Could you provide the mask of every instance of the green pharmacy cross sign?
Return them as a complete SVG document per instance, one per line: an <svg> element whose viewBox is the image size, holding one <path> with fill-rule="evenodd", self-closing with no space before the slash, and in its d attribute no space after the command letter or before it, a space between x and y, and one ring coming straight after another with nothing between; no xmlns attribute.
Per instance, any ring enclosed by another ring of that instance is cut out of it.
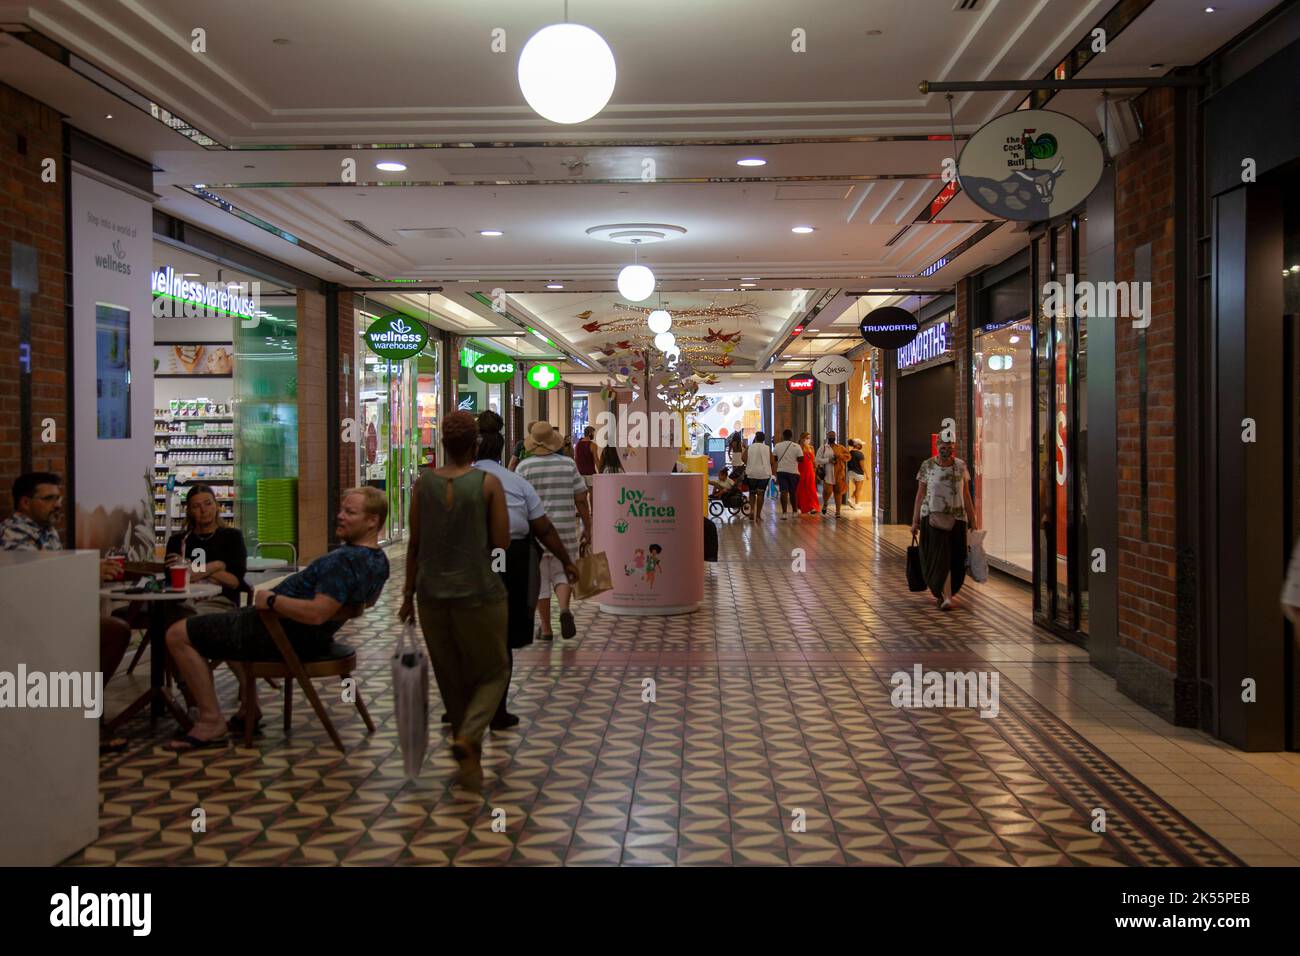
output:
<svg viewBox="0 0 1300 956"><path fill-rule="evenodd" d="M528 384L539 390L548 390L556 386L561 381L560 372L552 365L543 363L532 366L527 373Z"/></svg>
<svg viewBox="0 0 1300 956"><path fill-rule="evenodd" d="M417 356L424 348L428 339L428 333L423 324L399 314L394 314L378 320L367 329L364 337L369 348L376 354L390 360L402 360Z"/></svg>

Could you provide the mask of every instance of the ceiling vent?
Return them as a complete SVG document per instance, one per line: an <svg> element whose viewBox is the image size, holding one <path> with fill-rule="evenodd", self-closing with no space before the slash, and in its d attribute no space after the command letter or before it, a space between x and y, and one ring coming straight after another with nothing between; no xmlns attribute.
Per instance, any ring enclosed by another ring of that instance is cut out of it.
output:
<svg viewBox="0 0 1300 956"><path fill-rule="evenodd" d="M973 12L979 10L983 0L957 0L952 10L960 12Z"/></svg>
<svg viewBox="0 0 1300 956"><path fill-rule="evenodd" d="M355 230L365 235L369 238L385 246L393 247L395 244L383 238L357 220L346 219L344 222Z"/></svg>
<svg viewBox="0 0 1300 956"><path fill-rule="evenodd" d="M464 233L459 229L452 227L429 227L425 228L407 228L394 230L397 235L405 239L457 239L464 238Z"/></svg>

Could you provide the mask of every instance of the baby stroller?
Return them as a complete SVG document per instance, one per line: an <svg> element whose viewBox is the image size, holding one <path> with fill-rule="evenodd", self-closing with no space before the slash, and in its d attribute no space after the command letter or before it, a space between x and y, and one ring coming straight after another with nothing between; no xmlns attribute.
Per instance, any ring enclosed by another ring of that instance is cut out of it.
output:
<svg viewBox="0 0 1300 956"><path fill-rule="evenodd" d="M747 490L743 477L739 477L732 487L724 491L715 487L711 488L709 507L709 512L712 517L721 517L726 509L733 518L739 514L749 517L751 510L748 499Z"/></svg>

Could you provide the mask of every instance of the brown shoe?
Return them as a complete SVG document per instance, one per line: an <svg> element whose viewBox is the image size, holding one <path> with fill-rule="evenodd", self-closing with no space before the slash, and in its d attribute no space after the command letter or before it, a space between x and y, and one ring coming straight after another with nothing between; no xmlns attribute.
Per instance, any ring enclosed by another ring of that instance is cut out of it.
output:
<svg viewBox="0 0 1300 956"><path fill-rule="evenodd" d="M459 769L455 783L463 788L476 792L481 791L483 779L481 764L481 744L462 737L456 737L451 748L453 757L458 761Z"/></svg>

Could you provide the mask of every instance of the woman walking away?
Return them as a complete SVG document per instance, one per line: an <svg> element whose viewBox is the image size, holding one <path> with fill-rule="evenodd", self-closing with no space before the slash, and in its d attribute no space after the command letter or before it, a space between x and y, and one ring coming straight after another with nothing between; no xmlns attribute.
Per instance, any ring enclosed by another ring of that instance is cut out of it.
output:
<svg viewBox="0 0 1300 956"><path fill-rule="evenodd" d="M454 412L446 417L441 432L445 465L420 474L410 508L406 582L399 620L409 622L418 601L419 619L441 696L446 704L453 737L452 752L459 765L459 784L474 791L482 787L481 740L508 687L507 627L508 606L506 589L492 567L492 549L506 550L510 543L508 514L504 489L496 476L472 467L479 435L477 424L468 412Z"/></svg>
<svg viewBox="0 0 1300 956"><path fill-rule="evenodd" d="M762 507L764 503L768 486L773 474L773 465L774 457L770 448L765 442L765 434L761 431L756 433L754 442L746 449L744 467L746 480L749 486L752 512L750 521L757 522L761 519Z"/></svg>
<svg viewBox="0 0 1300 956"><path fill-rule="evenodd" d="M621 473L624 471L617 448L613 445L609 445L602 449L600 456L599 469L599 473L603 474L616 473Z"/></svg>
<svg viewBox="0 0 1300 956"><path fill-rule="evenodd" d="M865 484L865 458L862 442L856 439L850 439L849 443L850 451L850 457L846 467L850 490L846 502L849 507L856 511L861 491Z"/></svg>
<svg viewBox="0 0 1300 956"><path fill-rule="evenodd" d="M727 440L727 453L730 464L733 470L732 480L739 480L739 476L733 472L745 468L745 459L746 447L742 431L734 431Z"/></svg>
<svg viewBox="0 0 1300 956"><path fill-rule="evenodd" d="M800 479L796 494L796 510L806 516L817 516L820 506L817 492L817 483L814 460L815 456L811 433L805 432L800 435L801 456L800 461Z"/></svg>
<svg viewBox="0 0 1300 956"><path fill-rule="evenodd" d="M918 486L911 529L914 541L919 536L922 566L926 583L935 597L936 605L946 612L952 609L952 597L958 593L964 581L967 555L966 530L979 530L969 488L969 476L965 463L955 457L954 442L941 442L938 447L939 454L923 462L917 476Z"/></svg>

